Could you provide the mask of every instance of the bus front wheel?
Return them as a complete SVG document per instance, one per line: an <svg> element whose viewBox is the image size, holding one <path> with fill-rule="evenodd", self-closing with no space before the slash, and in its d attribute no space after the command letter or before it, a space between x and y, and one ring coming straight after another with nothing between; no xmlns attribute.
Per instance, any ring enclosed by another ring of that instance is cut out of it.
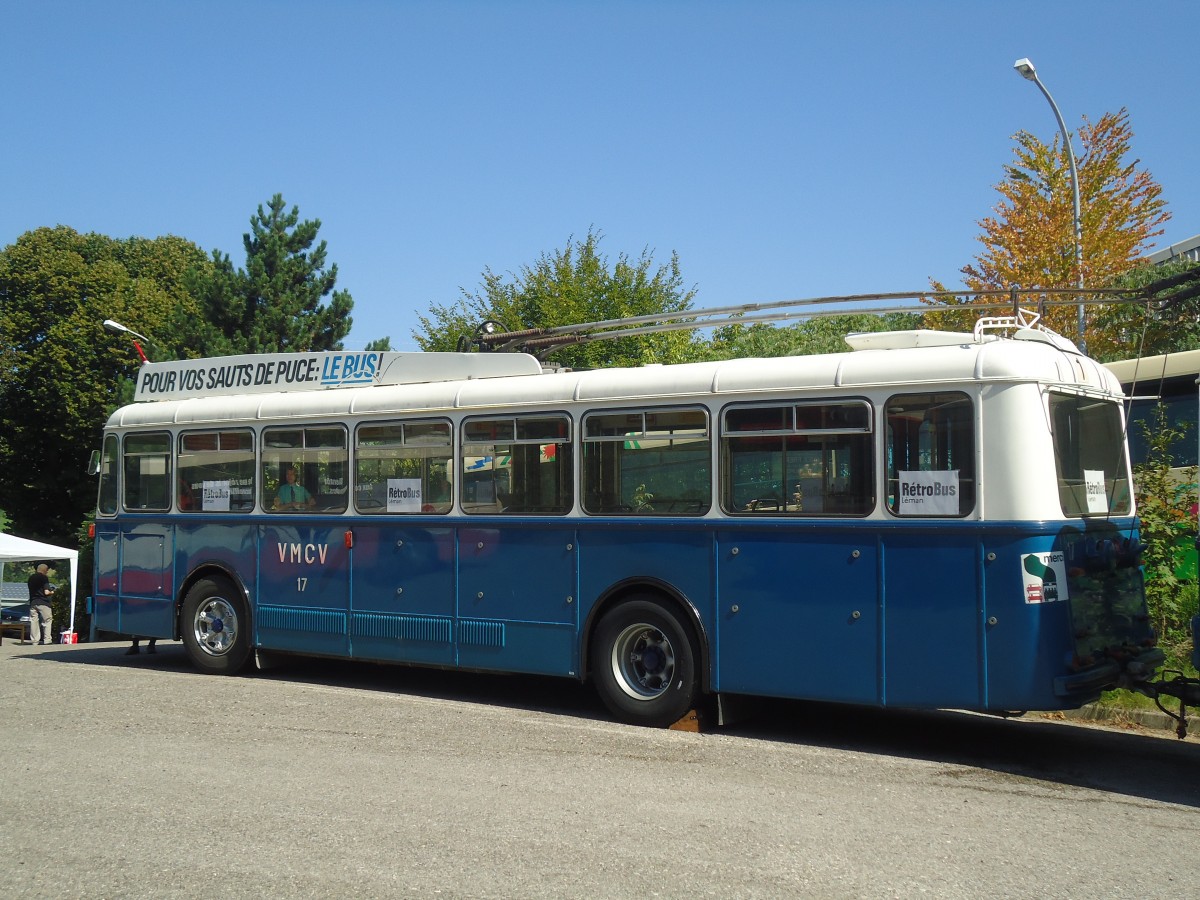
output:
<svg viewBox="0 0 1200 900"><path fill-rule="evenodd" d="M698 654L690 629L674 611L655 601L638 599L623 603L602 616L593 638L591 671L599 697L616 717L627 723L655 727L665 727L679 720L692 708L699 692L697 669Z"/></svg>
<svg viewBox="0 0 1200 900"><path fill-rule="evenodd" d="M234 674L242 670L250 658L250 624L244 599L235 585L225 578L215 577L200 579L188 592L183 603L181 629L183 641L189 657L195 666L204 671L217 674Z"/></svg>

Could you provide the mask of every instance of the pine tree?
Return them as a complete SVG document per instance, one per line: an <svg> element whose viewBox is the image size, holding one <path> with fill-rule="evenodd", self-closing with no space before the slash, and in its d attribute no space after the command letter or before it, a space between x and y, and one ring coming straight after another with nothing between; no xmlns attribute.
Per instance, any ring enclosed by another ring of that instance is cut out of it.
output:
<svg viewBox="0 0 1200 900"><path fill-rule="evenodd" d="M337 264L326 267L326 241L316 243L320 220L300 221L298 206L286 212L283 197L277 193L264 208L260 205L250 221L251 231L242 237L246 253L246 270L236 270L227 254L212 252L212 273L191 286L201 305L201 315L193 318L175 320L176 356L194 356L342 349L342 340L350 331L353 300L347 291L336 291Z"/></svg>

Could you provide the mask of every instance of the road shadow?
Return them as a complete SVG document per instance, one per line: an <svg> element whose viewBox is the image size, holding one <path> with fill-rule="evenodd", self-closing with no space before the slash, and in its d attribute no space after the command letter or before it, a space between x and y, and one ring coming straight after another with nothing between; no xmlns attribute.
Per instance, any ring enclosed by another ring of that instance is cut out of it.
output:
<svg viewBox="0 0 1200 900"><path fill-rule="evenodd" d="M1182 742L1168 732L1112 729L1037 715L1009 719L945 710L901 710L758 698L744 705L740 720L718 727L711 707L700 711L703 731L730 736L978 768L1019 779L1092 789L1141 799L1200 808L1200 718L1193 718L1194 736ZM579 719L612 721L592 689L571 679L523 675L500 675L296 656L277 668L235 676L387 693L545 713ZM35 658L96 666L151 668L209 678L192 666L179 642L160 642L155 655L125 656L128 643L23 648Z"/></svg>
<svg viewBox="0 0 1200 900"><path fill-rule="evenodd" d="M1195 735L1181 742L1171 731L1108 728L1034 713L1016 719L947 710L895 710L797 701L757 700L751 715L722 729L723 733L755 739L799 744L972 767L1043 782L1087 788L1149 800L1200 807L1200 745ZM1200 716L1190 722L1200 734Z"/></svg>

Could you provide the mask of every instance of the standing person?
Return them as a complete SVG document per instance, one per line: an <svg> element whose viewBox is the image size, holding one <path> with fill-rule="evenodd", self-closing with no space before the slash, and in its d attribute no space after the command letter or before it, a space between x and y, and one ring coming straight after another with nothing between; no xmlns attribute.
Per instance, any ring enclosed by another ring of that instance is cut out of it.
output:
<svg viewBox="0 0 1200 900"><path fill-rule="evenodd" d="M133 637L131 647L127 649L125 655L136 655L140 652L139 643L141 638L137 637ZM146 652L149 654L156 654L156 638L147 638L147 643Z"/></svg>
<svg viewBox="0 0 1200 900"><path fill-rule="evenodd" d="M33 644L49 644L53 642L52 627L53 615L49 600L53 592L48 579L48 565L43 563L38 565L28 580L30 615L30 639Z"/></svg>

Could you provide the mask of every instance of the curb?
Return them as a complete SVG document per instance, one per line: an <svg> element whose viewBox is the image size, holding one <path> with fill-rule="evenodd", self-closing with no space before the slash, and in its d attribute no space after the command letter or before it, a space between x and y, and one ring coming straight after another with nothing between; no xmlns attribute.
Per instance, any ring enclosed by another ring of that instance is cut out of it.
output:
<svg viewBox="0 0 1200 900"><path fill-rule="evenodd" d="M1077 710L1061 710L1061 715L1066 718L1116 726L1129 726L1134 725L1152 729L1175 731L1178 725L1177 721L1157 710L1113 707L1104 706L1099 704L1087 704Z"/></svg>

